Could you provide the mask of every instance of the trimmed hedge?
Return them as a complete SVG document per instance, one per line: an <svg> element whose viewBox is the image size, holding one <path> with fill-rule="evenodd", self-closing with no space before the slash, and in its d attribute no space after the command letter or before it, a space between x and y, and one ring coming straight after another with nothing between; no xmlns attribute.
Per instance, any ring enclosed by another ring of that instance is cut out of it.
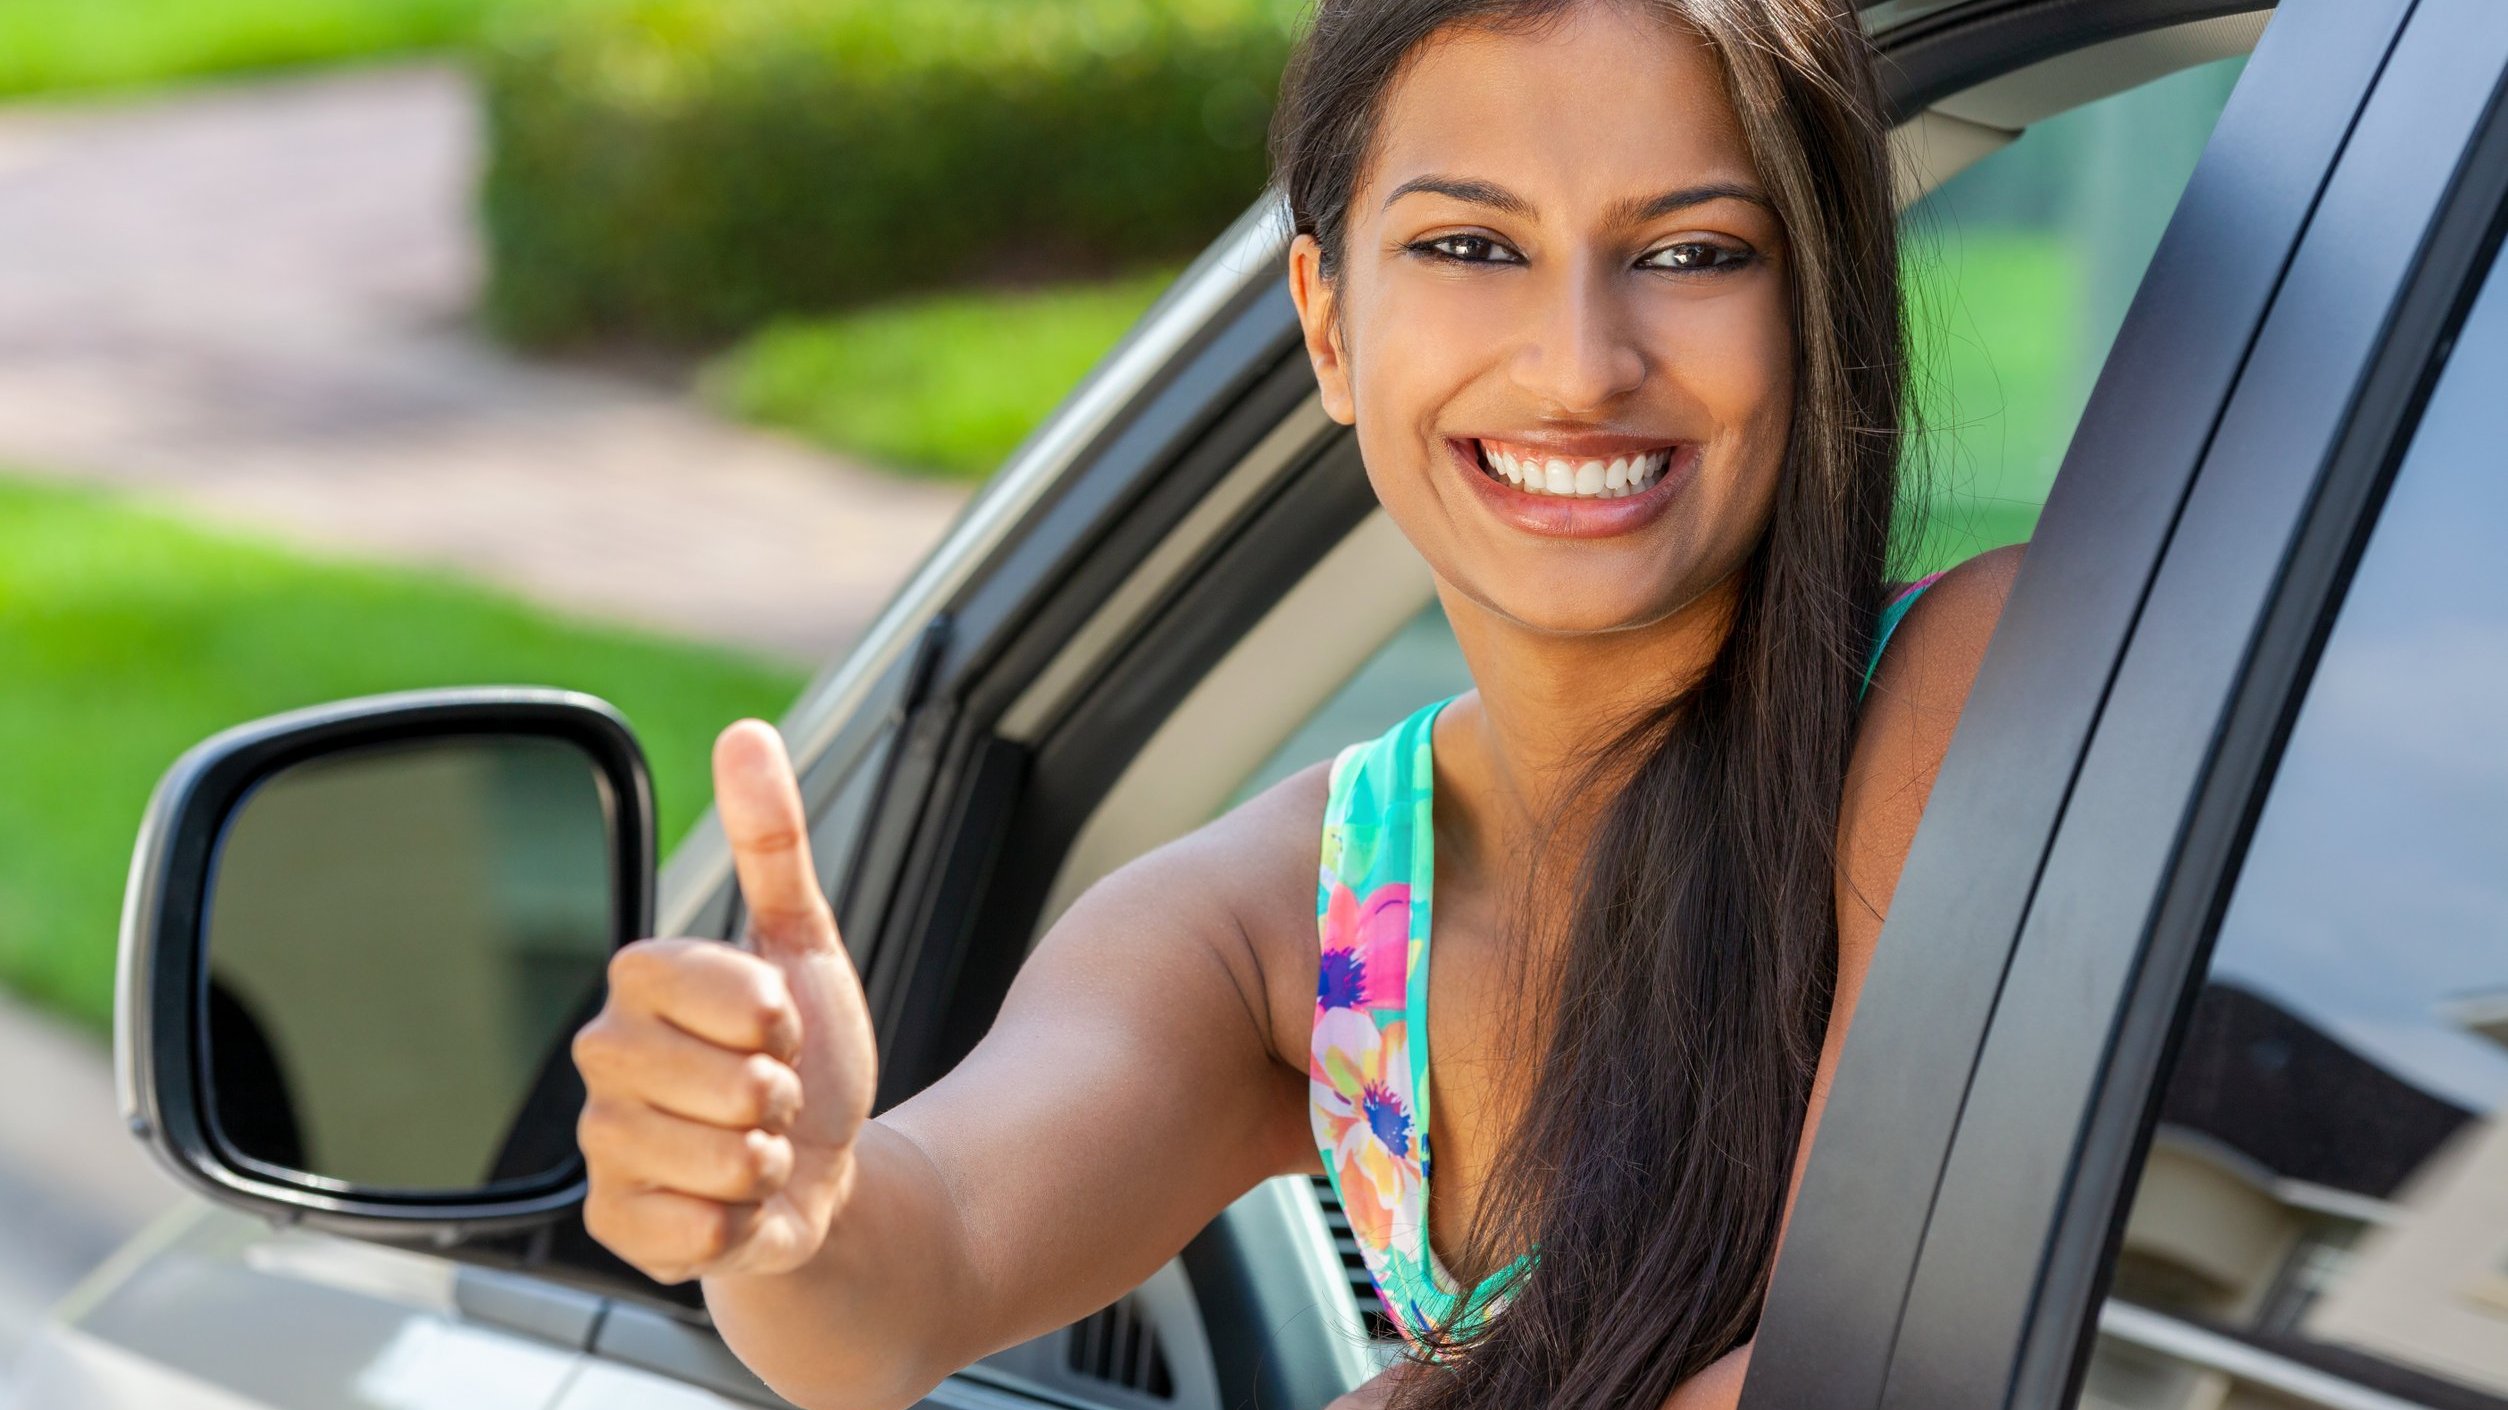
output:
<svg viewBox="0 0 2508 1410"><path fill-rule="evenodd" d="M489 156L482 201L489 256L487 318L503 335L531 345L609 338L684 343L715 341L781 314L831 309L939 286L1066 279L1178 258L1197 250L1257 196L1267 172L1262 137L1302 0L604 0L539 16L493 36L482 51Z"/></svg>

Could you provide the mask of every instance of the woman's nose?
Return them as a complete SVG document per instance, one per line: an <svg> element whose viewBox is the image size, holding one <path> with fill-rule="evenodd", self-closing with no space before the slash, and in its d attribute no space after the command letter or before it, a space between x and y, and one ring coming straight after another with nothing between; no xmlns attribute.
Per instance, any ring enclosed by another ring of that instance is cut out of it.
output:
<svg viewBox="0 0 2508 1410"><path fill-rule="evenodd" d="M1599 410L1635 388L1644 379L1646 361L1636 339L1632 312L1604 286L1608 274L1579 273L1568 278L1549 297L1529 347L1520 349L1514 361L1514 378L1521 387L1564 415Z"/></svg>

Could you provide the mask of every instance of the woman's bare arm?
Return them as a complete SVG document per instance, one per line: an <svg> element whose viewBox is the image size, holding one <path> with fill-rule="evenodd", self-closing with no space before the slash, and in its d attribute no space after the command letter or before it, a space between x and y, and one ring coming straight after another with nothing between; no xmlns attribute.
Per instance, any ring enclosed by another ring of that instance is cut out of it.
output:
<svg viewBox="0 0 2508 1410"><path fill-rule="evenodd" d="M1059 918L1019 974L991 1031L949 1076L875 1120L811 1111L812 1100L867 1103L868 1045L843 1036L858 1016L860 993L810 869L797 798L779 747L728 735L716 758L718 796L760 936L758 955L700 941L647 941L620 954L610 1004L577 1047L589 1094L583 1140L593 1179L587 1227L632 1263L671 1282L697 1275L726 1343L781 1395L811 1410L907 1405L958 1366L1097 1310L1155 1270L1236 1195L1266 1176L1312 1167L1302 1071L1277 1058L1278 997L1313 978L1278 972L1304 954L1323 801L1322 771L1310 768L1219 820L1105 878ZM812 1040L843 1037L833 1058Z"/></svg>

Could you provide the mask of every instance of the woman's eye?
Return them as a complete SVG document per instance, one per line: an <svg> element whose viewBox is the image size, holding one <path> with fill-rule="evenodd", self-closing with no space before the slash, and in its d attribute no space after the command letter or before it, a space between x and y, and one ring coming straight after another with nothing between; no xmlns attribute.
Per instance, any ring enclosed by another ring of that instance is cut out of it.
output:
<svg viewBox="0 0 2508 1410"><path fill-rule="evenodd" d="M1514 263L1513 258L1491 258L1493 252L1505 251L1506 247L1484 235L1454 234L1418 242L1412 248L1452 262L1489 264Z"/></svg>
<svg viewBox="0 0 2508 1410"><path fill-rule="evenodd" d="M1662 248L1640 261L1640 267L1681 271L1715 271L1747 263L1749 257L1746 252L1707 242L1679 242Z"/></svg>

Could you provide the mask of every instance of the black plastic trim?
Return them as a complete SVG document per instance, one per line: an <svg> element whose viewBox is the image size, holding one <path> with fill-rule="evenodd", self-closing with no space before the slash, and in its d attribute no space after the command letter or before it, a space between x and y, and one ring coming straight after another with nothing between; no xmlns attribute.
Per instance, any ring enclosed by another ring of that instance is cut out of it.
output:
<svg viewBox="0 0 2508 1410"><path fill-rule="evenodd" d="M1890 85L1892 122L1904 121L1930 105L2006 73L2098 43L2194 21L2272 9L2275 0L1976 0L1907 23L1880 38Z"/></svg>
<svg viewBox="0 0 2508 1410"><path fill-rule="evenodd" d="M1314 391L1285 279L1255 284L1227 310L1211 336L1095 460L1068 483L995 565L972 581L954 608L960 624L939 687L960 697L976 719L994 719L1102 604L1263 437Z"/></svg>
<svg viewBox="0 0 2508 1410"><path fill-rule="evenodd" d="M1868 1410L1880 1402L1901 1332L1899 1322L2021 920L2142 601L2226 400L2407 0L2290 0L2270 25L2213 133L2098 379L1935 784L1901 877L1776 1269L1743 1402L1747 1410Z"/></svg>
<svg viewBox="0 0 2508 1410"><path fill-rule="evenodd" d="M931 831L917 855L935 874L906 889L921 902L900 931L912 940L893 956L897 970L880 986L885 1002L876 1027L884 1034L876 1109L884 1110L943 1075L969 1052L988 1027L1018 968L1021 952L1002 955L999 946L969 943L1006 841L1029 759L1026 748L985 734L968 740L959 769L962 783L942 792L950 807L932 815Z"/></svg>
<svg viewBox="0 0 2508 1410"><path fill-rule="evenodd" d="M2498 103L2508 52L2508 13L2483 0L2421 0L2396 44L2287 277L2182 515L2106 707L2029 913L1944 1176L1883 1404L1934 1410L2051 1404L2077 1382L2122 1200L2139 1166L2161 1054L2209 936L2298 690L2400 432L2418 412L2433 358L2508 187Z"/></svg>
<svg viewBox="0 0 2508 1410"><path fill-rule="evenodd" d="M1248 591L1250 585L1291 584L1302 578L1358 524L1374 504L1351 437L1335 433L1311 449L1303 462L1281 475L1238 532L1219 545L1067 710L1062 726L1039 741L1013 830L1023 843L1002 859L978 934L1000 963L1015 966L1027 946L1069 847L1113 783L1181 700L1276 602L1276 593Z"/></svg>
<svg viewBox="0 0 2508 1410"><path fill-rule="evenodd" d="M775 1393L742 1362L710 1327L694 1325L676 1316L625 1303L611 1303L591 1336L590 1351L594 1356L709 1390L749 1405L778 1410L792 1410L790 1403Z"/></svg>
<svg viewBox="0 0 2508 1410"><path fill-rule="evenodd" d="M1158 405L1043 512L1044 524L1023 535L991 573L976 578L952 609L953 626L929 696L899 744L897 798L922 804L884 810L864 855L896 877L865 984L882 1037L882 1110L944 1074L984 1030L1023 953L1041 888L1013 885L1018 904L1005 909L994 859L1019 883L1057 860L1071 833L1034 831L1028 802L1038 787L1023 749L1011 761L989 726L1204 497L1313 392L1284 285L1267 281L1233 306L1219 335L1204 341L1185 373L1166 382ZM1104 716L1091 691L1125 669L1112 665L1063 712L1061 724L1079 720L1127 759L1186 688L1270 601L1306 565L1290 562L1288 578L1257 571L1213 593L1207 567L1247 535L1242 525L1207 548L1179 591L1204 607L1169 639L1205 641L1170 660L1177 683L1145 718ZM1295 534L1317 554L1365 513L1363 479L1358 503L1318 502L1337 522L1302 521ZM1091 804L1114 774L1096 775Z"/></svg>

